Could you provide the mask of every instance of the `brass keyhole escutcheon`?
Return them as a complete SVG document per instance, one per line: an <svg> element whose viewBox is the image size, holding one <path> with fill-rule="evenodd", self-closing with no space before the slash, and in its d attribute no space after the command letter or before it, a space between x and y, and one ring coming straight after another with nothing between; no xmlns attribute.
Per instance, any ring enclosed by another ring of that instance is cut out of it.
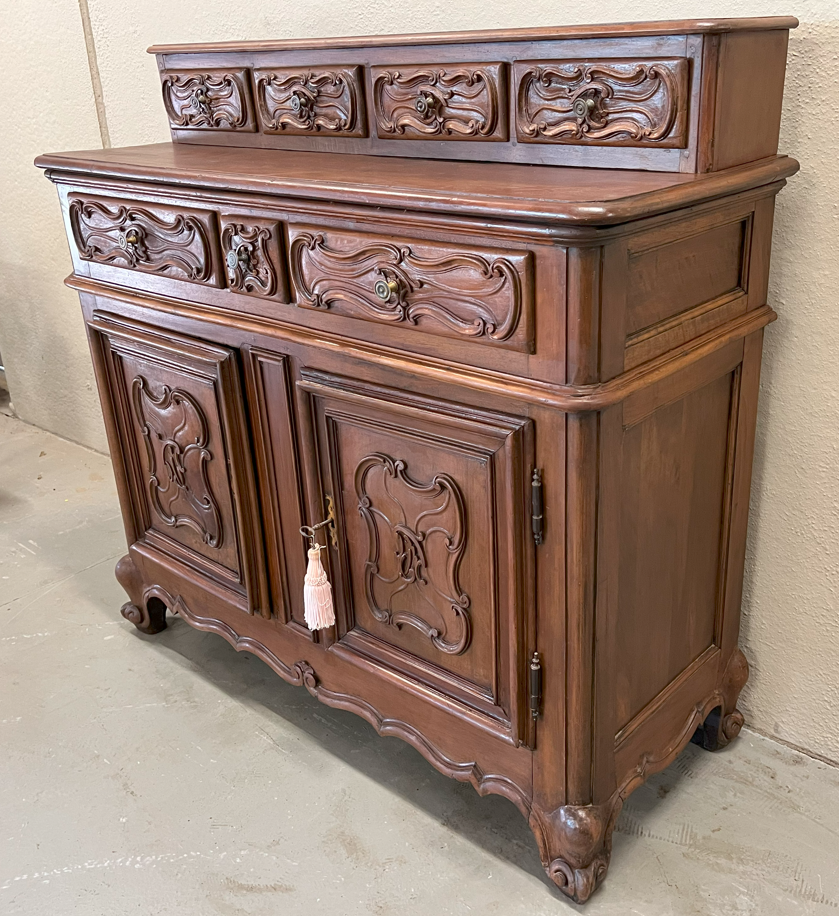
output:
<svg viewBox="0 0 839 916"><path fill-rule="evenodd" d="M397 281L392 279L379 279L374 286L374 291L378 298L385 302L391 299L391 297L397 293L399 289L399 285Z"/></svg>

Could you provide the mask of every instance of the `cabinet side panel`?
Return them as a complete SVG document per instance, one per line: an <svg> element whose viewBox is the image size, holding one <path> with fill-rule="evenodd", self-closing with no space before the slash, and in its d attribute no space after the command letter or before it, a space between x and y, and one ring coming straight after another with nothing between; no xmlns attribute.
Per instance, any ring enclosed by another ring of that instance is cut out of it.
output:
<svg viewBox="0 0 839 916"><path fill-rule="evenodd" d="M615 629L617 666L616 686L619 729L637 714L698 657L715 643L719 608L721 544L723 540L732 403L736 374L730 371L706 385L653 411L624 429L622 449L620 527L619 604Z"/></svg>
<svg viewBox="0 0 839 916"><path fill-rule="evenodd" d="M719 170L777 154L789 33L783 29L763 32L728 34L721 37L719 53L712 170Z"/></svg>

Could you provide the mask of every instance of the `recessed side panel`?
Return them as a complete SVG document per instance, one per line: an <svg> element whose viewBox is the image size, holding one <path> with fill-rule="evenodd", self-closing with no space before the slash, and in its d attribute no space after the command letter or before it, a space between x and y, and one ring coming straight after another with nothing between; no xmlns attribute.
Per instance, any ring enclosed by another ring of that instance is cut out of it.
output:
<svg viewBox="0 0 839 916"><path fill-rule="evenodd" d="M686 669L718 642L722 599L722 580L730 497L733 440L739 373L735 368L683 396L664 398L661 406L649 398L643 403L628 403L624 413L620 481L620 550L614 634L616 665L614 683L617 708L616 732L623 728Z"/></svg>

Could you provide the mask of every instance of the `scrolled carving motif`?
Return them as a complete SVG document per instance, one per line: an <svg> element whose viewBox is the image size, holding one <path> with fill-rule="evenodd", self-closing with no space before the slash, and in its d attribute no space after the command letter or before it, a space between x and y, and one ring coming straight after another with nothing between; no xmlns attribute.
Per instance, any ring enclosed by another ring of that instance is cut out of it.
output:
<svg viewBox="0 0 839 916"><path fill-rule="evenodd" d="M365 595L371 612L379 621L398 628L407 625L418 629L440 650L449 654L461 654L468 646L471 634L470 599L461 587L458 574L466 543L465 500L456 482L446 474L437 474L427 485L409 477L405 461L381 454L372 454L361 461L354 472L359 511L367 526L369 539L364 575ZM399 596L406 594L424 604L432 615L432 622L400 604Z"/></svg>
<svg viewBox="0 0 839 916"><path fill-rule="evenodd" d="M522 276L513 258L443 250L429 255L418 253L412 245L381 242L366 245L361 242L337 247L322 232L301 232L294 236L290 246L291 273L302 305L320 309L336 308L374 320L415 325L430 321L438 327L438 334L504 342L516 332L523 310Z"/></svg>
<svg viewBox="0 0 839 916"><path fill-rule="evenodd" d="M212 281L213 267L206 227L197 215L173 212L162 215L145 208L118 203L74 198L69 203L69 215L73 236L81 258L95 262L173 276L195 282L208 282Z"/></svg>
<svg viewBox="0 0 839 916"><path fill-rule="evenodd" d="M373 68L373 98L378 134L382 138L501 140L506 138L500 74L502 64L454 65L451 69L434 67L401 69Z"/></svg>
<svg viewBox="0 0 839 916"><path fill-rule="evenodd" d="M600 62L560 61L517 65L516 129L519 140L538 142L612 144L629 143L633 145L678 147L685 146L687 91L687 61L680 59L651 61L608 61Z"/></svg>
<svg viewBox="0 0 839 916"><path fill-rule="evenodd" d="M184 129L202 128L206 129L239 130L252 129L244 71L226 72L219 71L197 72L170 72L164 74L162 85L164 105L172 126Z"/></svg>
<svg viewBox="0 0 839 916"><path fill-rule="evenodd" d="M321 133L337 136L364 136L366 132L363 125L359 68L332 68L313 70L274 69L254 71L257 105L263 132L307 135Z"/></svg>
<svg viewBox="0 0 839 916"><path fill-rule="evenodd" d="M221 239L229 288L238 292L270 297L277 293L279 282L278 273L271 256L271 246L274 240L271 229L265 226L249 225L242 223L225 223L222 228Z"/></svg>
<svg viewBox="0 0 839 916"><path fill-rule="evenodd" d="M170 527L187 526L195 531L208 546L216 548L222 546L223 536L221 514L209 482L207 467L213 456L209 449L209 428L202 409L192 396L184 390L163 385L158 395L153 394L144 376L137 376L132 383L132 407L146 447L147 465L147 489L152 507L159 518Z"/></svg>

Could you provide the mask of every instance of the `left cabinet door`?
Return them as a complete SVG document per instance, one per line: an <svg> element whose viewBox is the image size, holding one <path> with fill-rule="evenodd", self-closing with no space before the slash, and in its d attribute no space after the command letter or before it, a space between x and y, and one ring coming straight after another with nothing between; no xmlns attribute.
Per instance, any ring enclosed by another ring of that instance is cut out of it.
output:
<svg viewBox="0 0 839 916"><path fill-rule="evenodd" d="M128 319L96 312L88 324L104 410L111 420L111 448L130 540L223 589L232 601L250 613L270 615L250 443L236 353L230 349L168 332L164 334Z"/></svg>

